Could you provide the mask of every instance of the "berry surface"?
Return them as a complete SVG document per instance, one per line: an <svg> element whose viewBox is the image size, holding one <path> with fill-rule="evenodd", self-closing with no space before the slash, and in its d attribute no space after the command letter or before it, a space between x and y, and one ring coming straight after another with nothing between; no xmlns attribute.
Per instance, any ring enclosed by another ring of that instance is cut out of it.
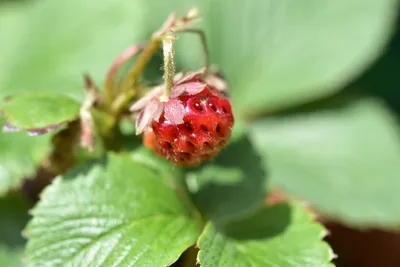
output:
<svg viewBox="0 0 400 267"><path fill-rule="evenodd" d="M165 108L158 120L154 120L145 132L143 141L146 146L175 164L182 166L196 166L204 161L212 158L225 146L229 139L234 122L231 106L229 100L218 90L206 84L205 83L204 89L196 94L189 94L185 92L174 99L168 101L177 101L184 107L183 116L183 123L178 124L172 123L165 117ZM186 85L191 87L191 80Z"/></svg>

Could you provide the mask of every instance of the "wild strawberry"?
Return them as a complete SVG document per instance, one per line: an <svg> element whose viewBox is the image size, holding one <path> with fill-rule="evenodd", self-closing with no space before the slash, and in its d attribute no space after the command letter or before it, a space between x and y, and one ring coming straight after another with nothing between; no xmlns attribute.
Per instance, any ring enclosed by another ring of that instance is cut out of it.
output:
<svg viewBox="0 0 400 267"><path fill-rule="evenodd" d="M177 165L186 166L195 166L206 160L213 158L226 144L230 136L234 121L231 106L229 101L221 92L201 78L200 73L196 73L176 81L169 99L165 102L161 102L158 97L163 88L155 89L145 100L143 103L137 102L130 110L136 110L142 106L145 101L146 105L140 113L136 124L138 133L144 131L144 136L143 141L144 145Z"/></svg>

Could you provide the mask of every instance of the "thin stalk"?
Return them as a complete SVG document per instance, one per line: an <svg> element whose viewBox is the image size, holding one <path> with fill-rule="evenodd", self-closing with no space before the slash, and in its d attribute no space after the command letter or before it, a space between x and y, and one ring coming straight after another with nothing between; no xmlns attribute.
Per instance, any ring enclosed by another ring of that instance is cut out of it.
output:
<svg viewBox="0 0 400 267"><path fill-rule="evenodd" d="M164 90L163 95L161 100L164 101L168 101L173 85L173 83L175 72L175 67L173 49L173 41L175 38L175 36L171 35L166 35L163 39L162 43L163 43L164 65Z"/></svg>
<svg viewBox="0 0 400 267"><path fill-rule="evenodd" d="M139 79L150 60L156 52L161 46L162 44L162 40L159 36L155 36L151 39L150 43L145 46L142 52L139 56L136 62L126 76L122 83L122 87L123 91L131 91L134 86L139 82Z"/></svg>
<svg viewBox="0 0 400 267"><path fill-rule="evenodd" d="M115 99L112 103L110 108L111 112L115 117L119 118L122 113L129 102L135 97L136 93L135 88L139 83L140 77L152 57L161 46L162 44L162 40L160 36L154 36L151 40L144 48L142 52L139 56L136 62L127 74L122 82L120 93Z"/></svg>

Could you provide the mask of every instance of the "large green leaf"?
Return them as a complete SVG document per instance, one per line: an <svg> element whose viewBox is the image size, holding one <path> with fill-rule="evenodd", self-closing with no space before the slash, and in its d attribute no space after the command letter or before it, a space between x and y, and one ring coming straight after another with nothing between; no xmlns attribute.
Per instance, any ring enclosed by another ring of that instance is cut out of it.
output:
<svg viewBox="0 0 400 267"><path fill-rule="evenodd" d="M345 222L362 226L398 226L400 219L399 199L400 183L399 175L400 171L400 135L396 120L391 115L382 103L373 99L366 99L346 104L333 109L327 109L286 117L270 118L256 122L252 128L252 136L260 151L265 157L265 163L271 174L271 183L289 193L307 200L322 213L338 218Z"/></svg>
<svg viewBox="0 0 400 267"><path fill-rule="evenodd" d="M23 256L22 249L11 249L8 247L0 245L0 262L2 266L9 267L20 267L24 266L23 261Z"/></svg>
<svg viewBox="0 0 400 267"><path fill-rule="evenodd" d="M26 252L28 260L33 266L109 266L113 264L117 265L144 266L165 266L174 262L184 250L194 243L198 236L200 229L199 223L193 216L190 204L185 197L179 197L184 193L180 188L178 182L174 183L172 177L178 177L182 174L176 169L165 169L161 171L147 167L131 159L131 157L111 155L106 161L76 168L69 173L56 179L54 183L45 190L41 200L33 212L34 217L26 229L29 239Z"/></svg>
<svg viewBox="0 0 400 267"><path fill-rule="evenodd" d="M138 23L142 17L142 1L116 0L106 0L102 1L92 0L77 0L65 1L44 0L30 2L24 9L24 16L20 19L15 18L18 27L6 20L0 30L0 34L6 40L10 37L14 45L13 50L8 49L0 52L0 58L4 57L3 53L12 53L12 58L0 66L3 78L0 82L0 96L22 91L43 90L54 90L79 98L83 96L83 89L82 74L87 71L94 76L96 81L100 83L105 79L105 74L113 59L124 49L139 39L144 27Z"/></svg>
<svg viewBox="0 0 400 267"><path fill-rule="evenodd" d="M77 119L79 115L80 103L70 98L59 94L47 93L26 93L13 96L13 97L4 104L3 111L8 123L18 128L29 129L38 129L71 121Z"/></svg>
<svg viewBox="0 0 400 267"><path fill-rule="evenodd" d="M216 1L210 0L202 1L170 0L168 1L153 1L160 11L156 11L151 7L148 18L154 21L152 14L157 14L160 19L174 8L181 10L195 4L200 7L204 20L200 27L205 29L210 49L212 63L217 64L227 76L232 88L233 103L237 111L244 114L280 109L312 100L331 94L366 68L380 53L390 36L392 27L395 22L398 0L341 0L331 1L309 0L272 0L256 1L226 0ZM176 41L176 55L185 67L197 67L201 63L200 50L197 37L183 37ZM153 27L160 21L151 22Z"/></svg>
<svg viewBox="0 0 400 267"><path fill-rule="evenodd" d="M197 205L206 217L216 223L223 224L232 219L243 216L252 212L262 206L267 194L267 174L262 165L262 161L258 154L254 151L253 147L247 136L243 135L230 144L214 160L205 164L200 168L187 171L186 178L189 188Z"/></svg>
<svg viewBox="0 0 400 267"><path fill-rule="evenodd" d="M275 267L313 267L334 266L329 263L332 259L333 254L328 245L320 240L326 233L322 226L312 221L312 216L304 211L298 206L283 204L279 204L271 207L266 207L251 217L231 224L223 228L219 228L210 223L206 227L199 239L198 244L200 251L198 257L199 261L203 267L243 267L252 266Z"/></svg>
<svg viewBox="0 0 400 267"><path fill-rule="evenodd" d="M23 179L32 174L33 174L38 164L44 159L50 148L49 136L47 135L34 137L30 137L25 133L0 133L0 196L7 192L8 190L16 188L20 184ZM2 119L0 119L0 124L2 124Z"/></svg>

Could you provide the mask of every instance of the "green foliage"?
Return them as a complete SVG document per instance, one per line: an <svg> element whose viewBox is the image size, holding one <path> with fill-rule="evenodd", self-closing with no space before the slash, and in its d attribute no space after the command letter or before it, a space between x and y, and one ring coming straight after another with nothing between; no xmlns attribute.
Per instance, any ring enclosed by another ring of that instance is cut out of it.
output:
<svg viewBox="0 0 400 267"><path fill-rule="evenodd" d="M333 95L362 73L382 52L391 35L398 8L397 0L341 0L326 2L315 0L279 1L201 0L101 0L28 0L19 4L2 2L0 6L0 34L5 41L0 42L0 98L12 96L0 106L9 124L24 129L36 129L77 119L84 94L83 73L88 72L97 84L103 82L113 59L126 47L150 37L160 26L169 13L177 9L180 13L195 5L199 7L212 61L227 77L234 109L235 125L229 145L214 159L196 168L188 169L173 166L142 146L133 129L123 124L122 136L109 131L115 121L103 106L92 113L97 127L95 145L103 149L95 155L80 151L79 162L85 162L60 175L43 192L25 232L29 239L25 253L30 266L165 266L174 263L185 250L197 242L200 251L197 257L202 266L331 266L333 252L322 240L326 232L310 213L295 201L266 207L268 192L277 188L289 195L304 200L319 212L349 225L379 227L398 227L400 216L398 205L400 153L397 121L382 103L374 98L354 97L343 103L312 105L310 109L288 109ZM23 180L35 173L39 165L45 167L64 157L78 141L91 141L89 127L72 136L56 133L52 143L59 151L50 154L50 134L33 138L23 133L0 133L0 258L1 265L21 267L21 231L28 218L22 199L5 194L17 189ZM178 69L199 67L201 49L197 37L179 33L174 46ZM101 154L114 142L121 145L121 153L110 153L102 160L86 161ZM152 83L160 69L155 58L144 77ZM118 71L118 81L135 61L134 57ZM265 113L286 111L270 117ZM95 114L105 114L107 122ZM348 89L341 92L347 100ZM76 141L76 136L89 138Z"/></svg>
<svg viewBox="0 0 400 267"><path fill-rule="evenodd" d="M76 119L79 115L80 103L65 96L48 93L24 93L26 94L21 94L11 97L11 99L7 101L3 107L3 111L8 123L18 128L27 129L37 129L44 128L48 126L68 122Z"/></svg>
<svg viewBox="0 0 400 267"><path fill-rule="evenodd" d="M137 266L165 266L174 262L186 248L195 243L200 230L200 225L195 219L195 211L189 202L184 197L180 197L181 190L178 184L171 183L171 177L177 180L180 175L179 171L171 172L167 170L157 172L132 160L130 156L121 156L111 155L104 161L78 167L57 180L45 190L40 203L32 212L34 217L27 228L27 234L30 239L27 246L27 259L35 266L41 266L49 264L53 266L108 266L115 264Z"/></svg>
<svg viewBox="0 0 400 267"><path fill-rule="evenodd" d="M260 266L271 267L275 266L286 267L296 267L333 266L328 263L332 258L333 254L328 245L322 242L320 238L326 234L324 228L313 221L312 217L297 205L278 204L270 207L266 207L250 217L242 220L233 222L221 229L210 223L206 226L198 241L198 245L200 249L198 257L201 266L207 267L228 266L234 267L249 266Z"/></svg>
<svg viewBox="0 0 400 267"><path fill-rule="evenodd" d="M287 116L265 119L254 123L251 131L258 148L265 157L264 163L271 171L271 183L287 192L308 200L322 212L336 217L348 223L362 226L397 226L400 219L400 212L397 204L399 196L400 181L397 177L400 170L400 136L398 127L394 126L396 122L383 104L374 99L364 99L355 102L347 103L337 107L316 112L309 112L293 116Z"/></svg>
<svg viewBox="0 0 400 267"><path fill-rule="evenodd" d="M238 217L242 217L247 214L251 213L262 206L267 194L267 174L262 165L261 159L254 150L250 141L245 135L241 138L233 142L224 150L219 155L216 159L206 164L197 170L187 171L186 178L191 192L196 203L205 216L214 222L220 224Z"/></svg>
<svg viewBox="0 0 400 267"><path fill-rule="evenodd" d="M143 30L139 23L143 16L140 11L144 5L143 1L109 0L104 1L88 0L83 1L75 0L66 2L62 1L45 0L43 1L36 1L23 6L11 6L0 11L6 14L4 19L0 21L0 28L7 34L7 42L0 43L1 53L2 63L0 67L0 96L35 90L44 90L60 92L78 98L83 98L83 82L82 73L89 72L97 82L103 82L107 69L112 61L119 53L133 42L138 41L139 35ZM9 60L3 61L3 55Z"/></svg>

